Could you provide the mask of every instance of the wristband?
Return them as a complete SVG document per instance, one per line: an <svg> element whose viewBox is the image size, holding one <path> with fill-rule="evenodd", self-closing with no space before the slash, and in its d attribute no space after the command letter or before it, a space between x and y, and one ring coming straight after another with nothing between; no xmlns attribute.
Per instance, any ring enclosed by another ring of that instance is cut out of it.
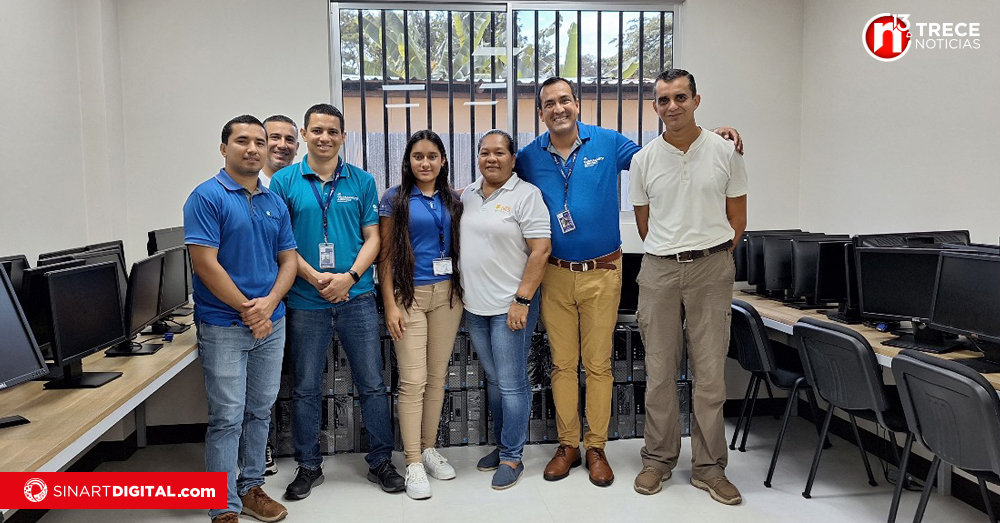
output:
<svg viewBox="0 0 1000 523"><path fill-rule="evenodd" d="M355 283L359 282L360 278L360 277L356 271L352 270L348 270L347 273L351 276Z"/></svg>
<svg viewBox="0 0 1000 523"><path fill-rule="evenodd" d="M532 299L528 298L518 295L515 295L515 302L520 305L525 306L530 306L531 300Z"/></svg>

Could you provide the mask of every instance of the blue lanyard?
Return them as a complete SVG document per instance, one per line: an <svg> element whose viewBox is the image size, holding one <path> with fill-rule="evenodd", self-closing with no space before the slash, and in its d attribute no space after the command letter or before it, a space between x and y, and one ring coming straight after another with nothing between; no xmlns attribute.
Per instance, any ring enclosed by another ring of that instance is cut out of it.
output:
<svg viewBox="0 0 1000 523"><path fill-rule="evenodd" d="M324 237L324 243L329 243L327 213L336 191L337 186L339 182L340 175L344 167L344 162L339 159L337 167L333 175L333 183L330 191L327 196L325 203L320 195L319 184L315 179L310 180L310 186L319 205L322 212L321 218Z"/></svg>
<svg viewBox="0 0 1000 523"><path fill-rule="evenodd" d="M565 182L564 189L564 209L568 210L568 199L569 181L574 169L577 156L580 148L578 146L570 156L568 160L564 161L562 159L559 155L550 152L553 160L563 177Z"/></svg>
<svg viewBox="0 0 1000 523"><path fill-rule="evenodd" d="M439 235L439 243L440 257L445 258L445 231L443 221L443 200L439 205L438 213L435 213L424 195L420 194L417 199L421 202L431 215L438 229Z"/></svg>

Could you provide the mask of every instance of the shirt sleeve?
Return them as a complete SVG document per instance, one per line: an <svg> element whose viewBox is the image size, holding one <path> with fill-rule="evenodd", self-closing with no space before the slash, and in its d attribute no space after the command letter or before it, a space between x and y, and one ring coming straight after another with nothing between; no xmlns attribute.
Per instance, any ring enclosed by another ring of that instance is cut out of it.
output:
<svg viewBox="0 0 1000 523"><path fill-rule="evenodd" d="M389 189L383 194L378 207L378 215L382 217L391 217L393 213L395 195L398 189L398 186Z"/></svg>
<svg viewBox="0 0 1000 523"><path fill-rule="evenodd" d="M280 171L272 176L268 189L280 198L287 206L287 189L285 186L285 180L283 176L279 174Z"/></svg>
<svg viewBox="0 0 1000 523"><path fill-rule="evenodd" d="M551 238L551 232L549 214L548 210L543 200L540 192L536 187L532 186L529 196L521 201L518 211L518 220L524 239L530 239Z"/></svg>
<svg viewBox="0 0 1000 523"><path fill-rule="evenodd" d="M641 150L640 146L620 133L617 133L617 152L618 170L630 170L631 161L635 154Z"/></svg>
<svg viewBox="0 0 1000 523"><path fill-rule="evenodd" d="M744 160L742 155L737 152L734 146L730 162L730 168L729 179L726 189L726 197L733 198L743 196L748 193L748 183Z"/></svg>
<svg viewBox="0 0 1000 523"><path fill-rule="evenodd" d="M184 205L183 209L185 237L185 244L194 244L218 249L220 245L221 227L221 218L218 207L204 196L195 192L190 195Z"/></svg>
<svg viewBox="0 0 1000 523"><path fill-rule="evenodd" d="M283 200L277 202L283 211L281 217L277 239L278 252L290 250L295 250L297 246L291 224L290 213Z"/></svg>
<svg viewBox="0 0 1000 523"><path fill-rule="evenodd" d="M363 198L361 214L361 227L365 227L379 224L379 207L377 191L373 177L369 175L364 178L365 188L363 192Z"/></svg>
<svg viewBox="0 0 1000 523"><path fill-rule="evenodd" d="M628 193L629 195L629 202L634 206L648 206L650 202L645 186L645 180L646 168L642 161L641 155L633 161L629 171L630 177Z"/></svg>

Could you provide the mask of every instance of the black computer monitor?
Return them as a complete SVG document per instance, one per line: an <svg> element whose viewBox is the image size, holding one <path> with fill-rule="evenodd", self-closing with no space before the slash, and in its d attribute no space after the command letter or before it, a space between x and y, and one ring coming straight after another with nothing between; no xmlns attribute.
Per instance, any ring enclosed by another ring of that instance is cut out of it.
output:
<svg viewBox="0 0 1000 523"><path fill-rule="evenodd" d="M116 272L119 283L119 287L121 294L119 302L124 304L127 285L127 274L125 269L123 253L119 247L109 247L101 249L85 251L73 254L71 258L84 260L85 265L91 265L109 262L115 263Z"/></svg>
<svg viewBox="0 0 1000 523"><path fill-rule="evenodd" d="M745 232L736 243L733 250L734 263L735 267L735 281L747 281L747 245L748 241Z"/></svg>
<svg viewBox="0 0 1000 523"><path fill-rule="evenodd" d="M188 299L185 274L187 270L187 249L183 245L162 251L163 257L163 267L161 279L158 313L160 320L154 323L151 328L150 334L180 333L190 329L190 324L177 324L172 327L163 321L166 317L179 308L187 304Z"/></svg>
<svg viewBox="0 0 1000 523"><path fill-rule="evenodd" d="M77 259L71 254L67 254L65 255L54 256L44 257L45 258L40 257L37 261L37 266L41 267L63 263ZM79 252L86 252L85 250Z"/></svg>
<svg viewBox="0 0 1000 523"><path fill-rule="evenodd" d="M905 232L858 235L854 237L854 246L859 247L918 247L929 244L938 243L949 243L966 244L970 243L970 235L968 230L954 230L948 231Z"/></svg>
<svg viewBox="0 0 1000 523"><path fill-rule="evenodd" d="M849 241L848 237L829 236L816 238L792 238L790 242L791 248L791 286L789 294L794 299L801 299L803 302L787 303L786 305L796 308L804 309L828 307L832 304L817 297L817 285L819 278L819 262L820 248L823 243L839 239ZM843 277L839 282L843 285Z"/></svg>
<svg viewBox="0 0 1000 523"><path fill-rule="evenodd" d="M0 272L0 341L0 359L3 363L0 367L0 391L2 391L44 375L48 372L45 361L33 336L30 327L14 292L13 285L5 273ZM28 419L15 415L0 417L0 428L4 428L27 423Z"/></svg>
<svg viewBox="0 0 1000 523"><path fill-rule="evenodd" d="M741 238L741 242L736 247L745 249L746 254L741 254L740 257L745 257L746 270L743 278L737 277L736 281L745 281L749 284L758 287L753 291L744 291L751 294L767 295L764 282L763 236L775 234L786 234L803 232L797 229L787 229L785 230L765 230L745 231ZM739 261L737 261L737 271L739 274Z"/></svg>
<svg viewBox="0 0 1000 523"><path fill-rule="evenodd" d="M940 248L947 250L960 250L964 251L997 256L1000 255L1000 246L996 245L971 243L967 245L947 243L939 244Z"/></svg>
<svg viewBox="0 0 1000 523"><path fill-rule="evenodd" d="M159 319L160 288L164 257L162 253L157 253L133 264L129 275L124 312L124 318L128 339L120 344L105 351L106 356L129 356L153 354L164 345L156 343L150 344L137 343L132 341L143 329Z"/></svg>
<svg viewBox="0 0 1000 523"><path fill-rule="evenodd" d="M856 248L857 267L861 313L863 317L888 322L911 321L913 325L913 335L906 334L896 339L882 342L886 345L939 353L960 348L962 344L954 340L946 340L942 332L931 328L929 324L934 296L934 287L937 271L940 249L905 248L862 248Z"/></svg>
<svg viewBox="0 0 1000 523"><path fill-rule="evenodd" d="M807 233L802 232L798 233L769 234L763 237L764 271L764 288L770 297L784 301L794 300L787 294L792 285L792 258L791 239L796 238L823 238L828 236L821 233Z"/></svg>
<svg viewBox="0 0 1000 523"><path fill-rule="evenodd" d="M941 253L938 268L930 323L933 328L950 333L965 335L984 355L983 360L953 360L971 366L980 372L992 373L1000 372L1000 317L997 313L1000 308L1000 257L969 253L946 252Z"/></svg>
<svg viewBox="0 0 1000 523"><path fill-rule="evenodd" d="M41 260L52 258L67 256L77 253L86 251L88 247L84 246L77 247L69 248L43 253L38 255L38 261L37 265L42 265Z"/></svg>
<svg viewBox="0 0 1000 523"><path fill-rule="evenodd" d="M641 266L643 254L639 253L624 253L622 256L622 277L621 296L618 310L620 315L634 316L637 312L639 287L636 280Z"/></svg>
<svg viewBox="0 0 1000 523"><path fill-rule="evenodd" d="M0 257L0 264L10 280L16 296L19 300L23 300L23 271L30 267L27 259L24 254L14 255Z"/></svg>
<svg viewBox="0 0 1000 523"><path fill-rule="evenodd" d="M184 230L183 226L178 226L169 228L153 230L148 232L147 251L148 255L175 247L184 246ZM185 274L186 282L186 295L190 295L193 291L192 272L189 254L186 259L187 265ZM192 310L186 307L181 307L175 310L175 314L180 315L186 315L191 314Z"/></svg>
<svg viewBox="0 0 1000 523"><path fill-rule="evenodd" d="M52 359L50 343L52 338L52 330L51 307L49 298L48 283L45 275L49 272L58 270L83 266L84 260L72 260L62 263L25 269L23 275L23 286L22 290L24 297L22 305L34 337L42 352L48 359Z"/></svg>
<svg viewBox="0 0 1000 523"><path fill-rule="evenodd" d="M815 295L817 301L839 303L837 310L823 312L829 319L846 324L858 324L862 321L856 299L857 287L853 242L849 241L830 241L820 242L817 263L816 288Z"/></svg>
<svg viewBox="0 0 1000 523"><path fill-rule="evenodd" d="M121 376L120 372L85 373L82 369L82 359L93 353L118 344L126 340L116 264L111 262L49 272L46 276L52 313L52 350L56 366L62 368L62 377L46 383L45 389L89 388L98 387Z"/></svg>

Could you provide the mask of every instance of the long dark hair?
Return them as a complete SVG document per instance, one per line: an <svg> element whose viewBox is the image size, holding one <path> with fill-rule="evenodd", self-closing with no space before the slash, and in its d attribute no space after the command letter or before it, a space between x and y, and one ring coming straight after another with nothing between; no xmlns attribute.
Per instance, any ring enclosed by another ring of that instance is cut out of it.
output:
<svg viewBox="0 0 1000 523"><path fill-rule="evenodd" d="M420 140L428 140L437 147L444 161L435 181L435 188L451 217L450 236L450 254L453 270L450 278L452 286L452 300L462 297L459 268L460 253L459 248L460 222L463 210L462 204L449 185L449 165L443 141L436 133L430 130L420 130L409 137L403 156L401 182L395 195L392 210L392 229L389 233L388 260L391 266L395 291L404 308L411 308L414 298L414 282L415 260L409 230L410 215L409 210L410 193L415 184L415 178L410 163L410 156L413 148Z"/></svg>

